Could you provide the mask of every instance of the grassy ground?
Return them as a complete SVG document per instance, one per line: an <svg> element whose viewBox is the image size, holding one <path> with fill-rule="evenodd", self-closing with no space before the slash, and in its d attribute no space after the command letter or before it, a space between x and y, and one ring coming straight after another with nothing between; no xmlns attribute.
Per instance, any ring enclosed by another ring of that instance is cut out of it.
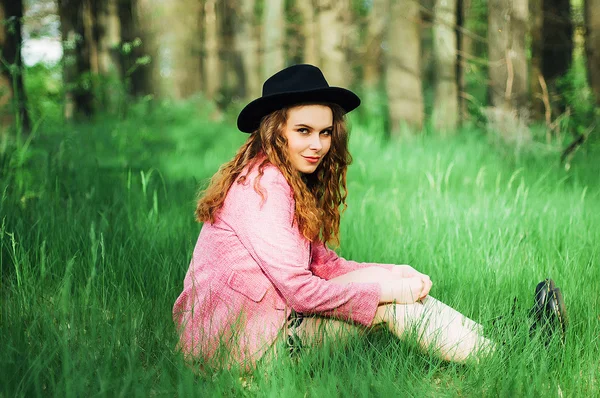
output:
<svg viewBox="0 0 600 398"><path fill-rule="evenodd" d="M172 304L178 296L200 226L193 221L195 194L222 162L230 158L244 138L231 124L209 122L210 109L190 104L135 112L126 121L102 120L95 124L68 127L43 124L30 145L8 148L0 157L0 245L1 289L0 396L174 396L371 396L375 395L458 396L589 396L599 395L600 353L600 299L598 293L600 250L600 152L591 145L576 155L568 173L544 147L517 157L492 144L475 129L448 140L426 136L394 144L384 142L376 124L354 126L351 144L355 161L350 170L348 210L343 217L341 255L354 260L407 263L430 275L435 284L431 294L488 326L490 318L509 312L515 297L518 311L508 323L513 329L490 328L489 333L505 343L496 356L474 367L447 364L419 351L414 343L400 343L385 332L374 332L345 346L335 344L303 356L295 364L285 358L272 365L259 367L252 376L241 380L236 370L194 375L174 350L176 337L171 317ZM571 321L564 350L555 339L548 348L529 338L526 312L532 303L535 283L550 275L563 290Z"/></svg>

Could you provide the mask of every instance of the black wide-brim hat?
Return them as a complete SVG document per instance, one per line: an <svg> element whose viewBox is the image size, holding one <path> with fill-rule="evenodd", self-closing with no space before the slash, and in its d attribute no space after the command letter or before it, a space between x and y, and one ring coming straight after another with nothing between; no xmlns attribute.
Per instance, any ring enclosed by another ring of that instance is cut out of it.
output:
<svg viewBox="0 0 600 398"><path fill-rule="evenodd" d="M338 105L347 113L357 108L360 104L360 98L352 91L338 87L330 87L320 69L315 66L306 64L299 64L283 69L267 79L263 85L262 96L254 100L244 107L238 116L237 125L241 132L252 133L258 129L262 118L274 111L298 104L307 103L333 103Z"/></svg>

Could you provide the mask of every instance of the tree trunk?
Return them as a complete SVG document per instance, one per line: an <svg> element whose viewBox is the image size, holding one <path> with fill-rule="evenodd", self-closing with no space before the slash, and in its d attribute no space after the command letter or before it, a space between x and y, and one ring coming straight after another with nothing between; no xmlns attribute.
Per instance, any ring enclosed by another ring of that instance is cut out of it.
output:
<svg viewBox="0 0 600 398"><path fill-rule="evenodd" d="M435 88L433 111L433 124L436 129L445 132L456 129L459 114L458 103L458 94L456 74L457 50L457 41L455 29L456 21L456 0L437 0L434 7L433 44L433 50L435 74L434 84Z"/></svg>
<svg viewBox="0 0 600 398"><path fill-rule="evenodd" d="M350 41L349 22L351 19L351 13L350 2L347 0L318 0L318 16L320 35L320 45L321 68L329 84L335 86L348 86L352 79L352 71L347 58L348 46Z"/></svg>
<svg viewBox="0 0 600 398"><path fill-rule="evenodd" d="M259 36L256 27L257 23L255 15L255 0L246 0L241 1L240 18L240 26L237 31L236 45L242 57L246 84L246 98L258 98L261 94L261 77L259 65L258 50L258 44Z"/></svg>
<svg viewBox="0 0 600 398"><path fill-rule="evenodd" d="M283 68L285 64L283 47L283 43L285 35L284 24L285 19L284 6L284 0L266 0L264 8L263 39L263 78L264 80Z"/></svg>
<svg viewBox="0 0 600 398"><path fill-rule="evenodd" d="M204 43L205 49L205 58L204 62L205 68L205 81L204 83L206 96L210 99L215 99L221 87L221 68L219 56L219 26L216 11L217 0L206 0L204 5L205 29L205 39Z"/></svg>
<svg viewBox="0 0 600 398"><path fill-rule="evenodd" d="M173 61L174 95L177 98L187 98L200 92L202 88L201 76L202 28L203 24L201 11L202 5L200 1L196 0L182 0L172 3L171 14L169 20L173 22L172 28L173 36Z"/></svg>
<svg viewBox="0 0 600 398"><path fill-rule="evenodd" d="M94 3L93 0L82 0L83 6L83 16L84 38L85 43L87 44L90 69L93 75L98 75L99 71L98 56L98 30L96 18L97 14L96 7L98 3Z"/></svg>
<svg viewBox="0 0 600 398"><path fill-rule="evenodd" d="M303 62L314 65L319 65L321 61L319 47L320 49L320 32L318 20L318 13L316 10L316 0L300 0L296 2L302 17L302 26L304 43L303 50L304 55Z"/></svg>
<svg viewBox="0 0 600 398"><path fill-rule="evenodd" d="M84 25L84 7L83 0L58 0L63 48L63 77L65 89L65 106L64 115L67 120L82 117L88 117L92 115L94 110L93 101L89 43L85 41L86 36Z"/></svg>
<svg viewBox="0 0 600 398"><path fill-rule="evenodd" d="M528 20L529 16L528 9L528 0L513 0L512 8L511 35L511 60L513 73L514 75L512 92L516 109L523 115L527 114L529 103L528 59L527 37L528 31Z"/></svg>
<svg viewBox="0 0 600 398"><path fill-rule="evenodd" d="M97 17L96 19L97 23L96 25L98 41L98 70L101 75L106 76L121 77L121 70L119 50L119 46L121 41L121 26L118 11L118 0L106 0L102 2L95 3Z"/></svg>
<svg viewBox="0 0 600 398"><path fill-rule="evenodd" d="M463 122L469 118L468 105L468 93L469 89L466 77L470 68L469 59L474 55L473 40L469 35L465 34L465 31L469 31L470 27L468 21L472 20L471 11L471 0L457 0L457 27L456 31L457 43L457 60L456 69L458 89L458 104L460 119Z"/></svg>
<svg viewBox="0 0 600 398"><path fill-rule="evenodd" d="M363 54L363 63L364 67L363 76L363 82L366 87L371 88L377 87L381 80L383 69L383 62L382 43L384 39L386 20L387 15L386 10L386 0L373 0L371 8L367 20L366 36L365 41L365 54Z"/></svg>
<svg viewBox="0 0 600 398"><path fill-rule="evenodd" d="M597 106L600 106L600 11L600 0L586 0L585 9L586 37L586 44L587 66L589 84L595 97Z"/></svg>
<svg viewBox="0 0 600 398"><path fill-rule="evenodd" d="M21 55L22 32L23 4L22 0L0 0L0 23L0 55L1 59L0 66L0 130L14 123L17 129L27 133L31 127L26 105L26 98L23 80L23 63Z"/></svg>
<svg viewBox="0 0 600 398"><path fill-rule="evenodd" d="M98 99L104 110L111 112L115 112L119 107L121 102L122 75L120 65L120 60L119 47L121 36L117 0L107 0L102 2L96 2L91 5L93 26L93 40L96 44L96 66L91 69L99 75L97 95L99 95Z"/></svg>
<svg viewBox="0 0 600 398"><path fill-rule="evenodd" d="M158 52L155 41L156 27L159 22L152 16L155 10L153 4L147 0L119 0L118 14L119 14L121 37L121 66L129 94L138 97L149 95L158 95L160 76L158 69Z"/></svg>
<svg viewBox="0 0 600 398"><path fill-rule="evenodd" d="M420 14L419 3L411 0L390 0L389 19L390 25L387 29L387 55L385 60L386 74L386 87L390 117L391 135L399 136L403 123L415 130L420 130L423 124L424 110L421 75Z"/></svg>
<svg viewBox="0 0 600 398"><path fill-rule="evenodd" d="M417 0L421 7L420 8L420 23L421 53L421 63L422 69L421 74L423 81L430 82L434 81L434 72L433 43L433 29L435 0Z"/></svg>
<svg viewBox="0 0 600 398"><path fill-rule="evenodd" d="M238 50L237 39L239 38L240 20L239 12L240 8L239 0L222 0L219 4L217 10L217 15L220 21L221 37L221 62L223 70L221 96L217 102L220 108L224 108L232 102L246 97L246 85L244 67L241 53Z"/></svg>
<svg viewBox="0 0 600 398"><path fill-rule="evenodd" d="M284 57L284 64L287 65L299 64L304 62L304 28L301 22L301 5L299 0L284 0L284 14L286 19L284 25L284 39L283 43Z"/></svg>
<svg viewBox="0 0 600 398"><path fill-rule="evenodd" d="M564 75L571 66L573 51L573 26L571 18L570 4L570 0L543 0L543 49L542 72L545 78L550 84L557 78ZM595 10L597 14L600 10Z"/></svg>
<svg viewBox="0 0 600 398"><path fill-rule="evenodd" d="M529 0L529 12L531 17L530 21L531 50L530 73L531 107L532 119L539 120L544 114L545 110L544 105L544 91L542 88L545 83L542 72L544 42L543 37L543 4L544 0Z"/></svg>
<svg viewBox="0 0 600 398"><path fill-rule="evenodd" d="M488 41L490 90L490 102L493 107L515 109L521 114L525 113L528 101L527 65L526 42L528 7L528 0L489 0Z"/></svg>

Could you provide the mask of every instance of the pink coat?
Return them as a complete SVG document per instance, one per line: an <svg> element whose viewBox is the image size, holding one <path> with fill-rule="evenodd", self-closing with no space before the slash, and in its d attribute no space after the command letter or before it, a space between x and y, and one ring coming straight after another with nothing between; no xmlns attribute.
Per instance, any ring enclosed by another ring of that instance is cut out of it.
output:
<svg viewBox="0 0 600 398"><path fill-rule="evenodd" d="M321 243L312 244L302 236L294 220L294 201L291 188L276 166L268 165L260 182L266 196L264 203L253 187L257 169L253 170L244 184L233 183L215 224L205 223L200 233L184 282L184 289L174 304L173 316L180 333L180 347L186 355L198 358L211 359L221 345L235 360L252 362L260 357L273 343L284 326L291 308L298 312L330 316L367 326L371 324L380 300L380 286L374 283L335 284L327 280L359 268L378 265L388 268L393 265L362 263L345 260Z"/></svg>

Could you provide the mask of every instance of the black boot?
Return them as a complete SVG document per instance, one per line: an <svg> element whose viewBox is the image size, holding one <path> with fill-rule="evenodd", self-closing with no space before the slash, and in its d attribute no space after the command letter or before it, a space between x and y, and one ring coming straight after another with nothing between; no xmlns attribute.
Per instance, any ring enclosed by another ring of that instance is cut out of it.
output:
<svg viewBox="0 0 600 398"><path fill-rule="evenodd" d="M532 320L532 324L530 328L530 336L539 333L548 345L553 334L557 332L560 333L561 342L565 344L565 335L568 322L565 303L561 292L552 279L547 278L536 286L535 293L534 305L530 312L530 316Z"/></svg>

